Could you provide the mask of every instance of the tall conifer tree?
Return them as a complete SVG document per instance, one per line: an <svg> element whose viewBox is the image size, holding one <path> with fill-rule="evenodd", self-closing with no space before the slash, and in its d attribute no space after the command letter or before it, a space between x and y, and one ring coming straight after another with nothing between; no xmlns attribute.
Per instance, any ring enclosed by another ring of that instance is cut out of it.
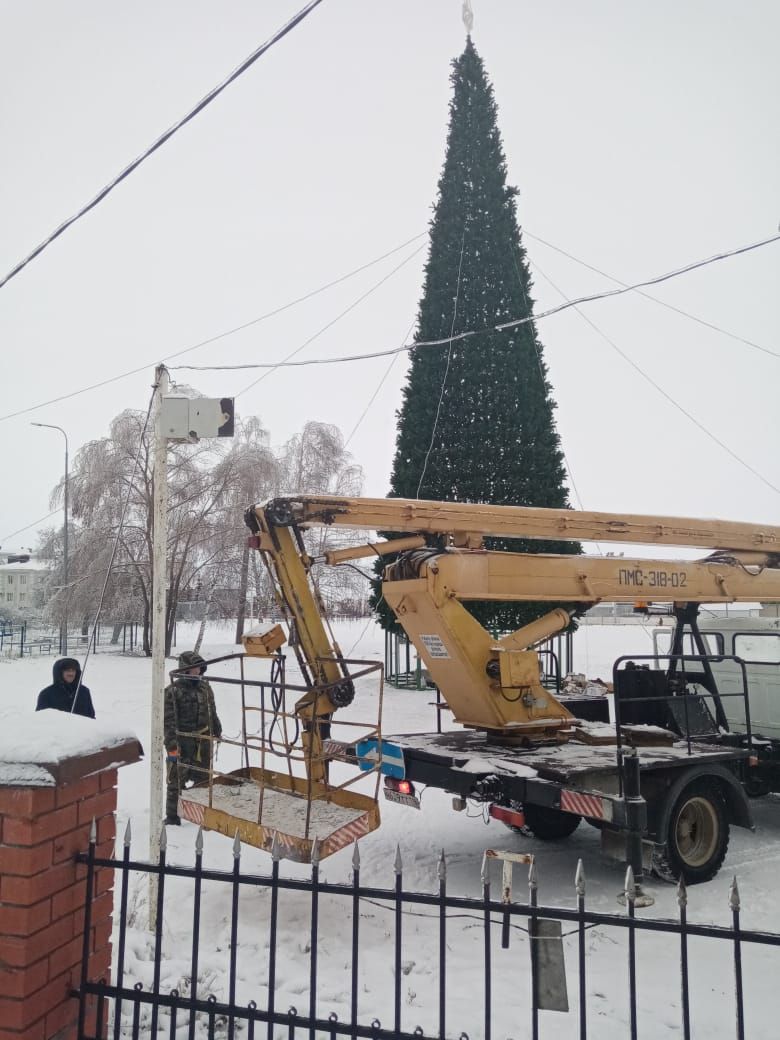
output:
<svg viewBox="0 0 780 1040"><path fill-rule="evenodd" d="M561 447L554 420L551 386L533 321L502 333L485 332L448 346L413 349L399 419L390 495L396 497L554 507L569 506ZM516 189L508 185L493 90L470 36L463 52L453 63L450 118L445 161L438 188L416 335L417 341L434 340L532 315L531 280L516 218ZM488 628L516 628L545 610L538 604L484 604L469 604L469 608ZM582 551L573 543L488 539L488 547L521 551L568 553Z"/></svg>

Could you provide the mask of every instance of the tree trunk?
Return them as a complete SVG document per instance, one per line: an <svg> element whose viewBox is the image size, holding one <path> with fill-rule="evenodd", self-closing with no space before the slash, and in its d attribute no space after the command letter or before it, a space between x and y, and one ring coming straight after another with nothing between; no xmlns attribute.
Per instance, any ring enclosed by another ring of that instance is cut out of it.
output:
<svg viewBox="0 0 780 1040"><path fill-rule="evenodd" d="M178 600L178 580L175 587L169 588L166 598L165 641L165 656L170 656L173 641L175 626L175 617Z"/></svg>
<svg viewBox="0 0 780 1040"><path fill-rule="evenodd" d="M258 559L259 553L256 552L251 555L254 586L254 600L257 621L262 617L261 608L261 581L258 564Z"/></svg>
<svg viewBox="0 0 780 1040"><path fill-rule="evenodd" d="M199 654L202 642L205 632L206 624L209 616L214 594L215 585L211 585L205 602L198 633L193 650Z"/></svg>
<svg viewBox="0 0 780 1040"><path fill-rule="evenodd" d="M142 645L145 656L151 657L151 643L150 610L148 601L145 601L143 615L143 632Z"/></svg>
<svg viewBox="0 0 780 1040"><path fill-rule="evenodd" d="M237 608L237 620L235 638L235 643L239 644L243 636L246 616L246 605L248 586L249 560L249 546L244 544L241 566Z"/></svg>

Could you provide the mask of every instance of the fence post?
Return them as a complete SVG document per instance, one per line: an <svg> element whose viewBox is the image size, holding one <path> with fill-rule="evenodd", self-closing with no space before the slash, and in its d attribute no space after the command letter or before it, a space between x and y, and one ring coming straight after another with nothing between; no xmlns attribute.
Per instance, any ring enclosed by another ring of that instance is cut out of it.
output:
<svg viewBox="0 0 780 1040"><path fill-rule="evenodd" d="M403 867L399 843L397 844L394 864L395 880L395 915L394 944L395 948L394 967L394 1028L396 1033L401 1033L401 983L402 961Z"/></svg>
<svg viewBox="0 0 780 1040"><path fill-rule="evenodd" d="M447 948L446 935L447 908L446 893L446 878L447 874L444 850L442 848L437 868L439 883L439 898L440 902L439 913L439 1034L440 1040L445 1040L446 1032L446 952Z"/></svg>
<svg viewBox="0 0 780 1040"><path fill-rule="evenodd" d="M744 1028L744 1004L741 949L740 930L740 913L741 903L736 874L729 889L729 903L732 914L732 921L735 977L735 990L737 1025L737 1040L744 1040L745 1033Z"/></svg>
<svg viewBox="0 0 780 1040"><path fill-rule="evenodd" d="M95 821L95 855L102 858L112 853L115 824L117 765L138 761L141 751L137 741L131 739L117 746L63 759L53 766L14 764L9 773L17 778L16 784L0 783L0 870L2 893L0 897L0 1020L3 1038L35 1036L41 1040L70 1040L75 1037L80 1005L72 996L79 983L83 944L88 952L87 974L90 980L110 974L113 869L95 868L88 932L85 926L86 900L85 867L76 862L76 856L87 849L93 817ZM31 715L30 726L41 725L41 741L45 739L46 724L34 721L47 713ZM95 1006L88 1008L87 1023L94 1028Z"/></svg>
<svg viewBox="0 0 780 1040"><path fill-rule="evenodd" d="M533 860L529 867L528 877L529 903L531 910L528 920L531 970L531 994L532 998L531 1015L531 1032L532 1040L538 1040L539 1034L539 999L538 986L537 937L538 929L537 925L538 917L536 911L538 903L538 886L536 864Z"/></svg>
<svg viewBox="0 0 780 1040"><path fill-rule="evenodd" d="M359 902L360 878L360 855L358 842L355 841L352 862L352 937L351 960L351 990L350 1001L351 1023L351 1035L353 1040L357 1037L358 995L359 932L360 906Z"/></svg>
<svg viewBox="0 0 780 1040"><path fill-rule="evenodd" d="M577 897L578 923L578 963L579 985L579 1034L580 1040L586 1040L587 1034L587 1004L586 971L585 899L586 893L586 879L582 859L579 858L575 876L575 889Z"/></svg>

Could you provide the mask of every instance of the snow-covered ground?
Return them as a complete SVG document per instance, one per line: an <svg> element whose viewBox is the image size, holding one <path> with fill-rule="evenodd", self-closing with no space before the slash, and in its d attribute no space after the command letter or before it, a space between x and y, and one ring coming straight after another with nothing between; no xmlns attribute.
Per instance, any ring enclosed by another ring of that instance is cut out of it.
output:
<svg viewBox="0 0 780 1040"><path fill-rule="evenodd" d="M624 871L601 858L598 832L584 824L564 843L543 843L511 833L498 821L485 822L481 812L454 813L446 794L430 788L422 793L422 811L381 802L382 826L360 842L362 883L392 888L396 845L402 850L405 889L434 892L437 888L437 862L442 849L446 855L448 892L479 897L481 860L486 847L533 852L537 858L540 903L574 905L574 874L578 858L584 862L589 907L615 912ZM755 802L756 834L734 829L725 867L714 881L689 891L689 921L729 924L728 887L737 874L743 903L742 927L780 932L780 901L777 896L780 861L780 801L774 797ZM148 745L150 660L102 654L91 659L85 676L100 720L134 732ZM590 1035L601 1038L624 1037L628 1029L626 937L622 931L593 928L587 934ZM638 935L640 1036L680 1035L679 947L676 937L642 932ZM438 916L424 908L404 918L403 1028L436 1033L438 1009ZM729 1037L734 1035L733 961L730 943L696 938L689 941L694 1036ZM481 1037L483 932L480 921L456 917L449 922L447 948L448 1034ZM392 1024L393 916L385 907L367 902L360 909L360 1020ZM320 900L318 1014L348 1016L350 995L350 950L349 907L333 895ZM280 928L276 1007L308 1010L310 900L284 890L280 897ZM493 951L493 1036L518 1038L529 1035L528 945L523 932L513 931L510 950L501 950L497 923ZM241 894L237 999L266 1001L269 892L260 886ZM230 926L230 886L208 883L203 888L199 990L226 997ZM760 1038L777 1036L779 948L744 948L747 1037ZM190 966L191 882L171 879L167 883L161 987L187 991ZM649 631L640 626L586 626L575 635L575 668L589 676L609 678L613 657L625 652L647 653L652 648ZM131 819L134 858L145 858L148 851L148 761L120 770L118 835ZM152 942L146 930L148 887L144 879L132 879L125 985L152 983ZM4 704L33 710L38 690L50 682L52 659L0 660L0 722ZM436 725L429 692L384 689L383 732L429 731ZM381 661L384 637L372 622L339 623L336 633L345 655ZM565 940L571 1014L542 1012L542 1036L576 1037L576 935ZM225 736L238 737L242 719L238 687L214 687ZM377 681L369 676L360 682L359 697L342 716L371 725L377 720ZM185 822L181 828L168 828L168 862L193 863L196 828ZM204 865L214 869L232 870L232 842L218 834L205 834ZM675 889L651 879L647 886L657 901L645 916L677 917ZM346 848L321 863L320 877L330 882L350 881L352 849ZM207 657L233 652L231 626L212 625L201 652ZM270 869L270 855L244 845L241 870L266 874ZM223 770L239 764L237 749L222 744L217 764ZM196 626L179 625L179 649L191 648ZM286 876L308 877L308 867L284 862L281 869ZM516 898L527 898L522 867L515 874ZM250 661L252 677L265 678L267 664ZM221 664L212 673L238 674Z"/></svg>

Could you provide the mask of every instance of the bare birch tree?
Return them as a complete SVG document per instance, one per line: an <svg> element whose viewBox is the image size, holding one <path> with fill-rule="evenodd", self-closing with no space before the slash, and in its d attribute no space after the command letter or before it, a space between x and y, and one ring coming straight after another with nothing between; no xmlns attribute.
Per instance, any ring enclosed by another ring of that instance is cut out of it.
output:
<svg viewBox="0 0 780 1040"><path fill-rule="evenodd" d="M287 442L280 454L284 475L284 494L307 493L340 495L350 498L361 494L363 483L363 472L345 449L343 435L336 426L311 421L306 423L302 431ZM359 568L315 566L310 575L327 606L332 610L351 609L352 605L365 603L368 579L363 579ZM319 557L327 550L357 543L366 538L360 532L334 527L317 527L305 533L304 537L308 552L313 557Z"/></svg>
<svg viewBox="0 0 780 1040"><path fill-rule="evenodd" d="M170 442L168 476L169 483L166 620L166 654L170 652L179 601L199 597L222 613L237 616L236 642L242 637L249 596L267 610L273 593L263 569L251 568L243 516L249 505L280 494L304 491L352 495L360 493L362 473L345 450L339 429L311 421L278 452L269 448L268 435L257 418L240 423L233 441L207 440L195 444ZM143 627L142 650L151 654L151 583L153 478L151 429L144 430L144 415L128 410L113 419L108 436L89 442L77 453L70 479L72 510L69 588L61 588L61 538L58 532L48 531L41 540L40 553L54 562L50 572L48 612L57 621L67 605L68 615L81 620L84 633L94 618L116 540L117 550L102 604L103 614L116 621L141 619ZM352 602L362 597L360 575L347 569L315 577L327 602ZM321 530L308 536L313 554L354 539L349 532ZM61 483L53 493L52 504L57 505L63 491ZM139 464L133 469L140 442Z"/></svg>

